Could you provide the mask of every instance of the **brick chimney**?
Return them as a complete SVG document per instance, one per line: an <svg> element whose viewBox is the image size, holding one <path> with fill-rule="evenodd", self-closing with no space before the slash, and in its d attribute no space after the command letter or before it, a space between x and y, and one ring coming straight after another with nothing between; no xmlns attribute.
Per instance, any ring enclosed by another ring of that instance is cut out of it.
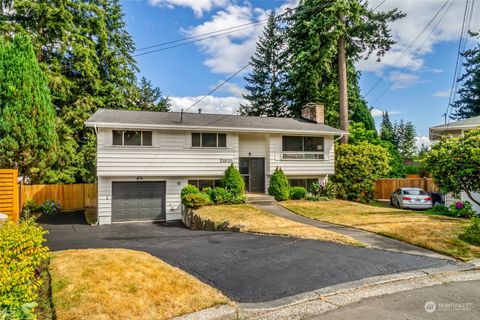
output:
<svg viewBox="0 0 480 320"><path fill-rule="evenodd" d="M318 124L323 124L324 122L324 105L311 102L309 103L308 103L302 108L301 113L301 117L304 119L314 122Z"/></svg>

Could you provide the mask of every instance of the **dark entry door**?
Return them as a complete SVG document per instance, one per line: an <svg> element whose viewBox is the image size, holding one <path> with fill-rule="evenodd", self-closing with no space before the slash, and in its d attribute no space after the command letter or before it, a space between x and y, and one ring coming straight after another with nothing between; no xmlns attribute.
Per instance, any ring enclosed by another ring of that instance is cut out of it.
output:
<svg viewBox="0 0 480 320"><path fill-rule="evenodd" d="M250 188L249 192L265 192L265 162L264 158L250 158Z"/></svg>
<svg viewBox="0 0 480 320"><path fill-rule="evenodd" d="M112 217L114 222L152 220L165 220L166 214L166 207L165 203L166 193L166 185L164 181L159 182L113 182L112 212Z"/></svg>

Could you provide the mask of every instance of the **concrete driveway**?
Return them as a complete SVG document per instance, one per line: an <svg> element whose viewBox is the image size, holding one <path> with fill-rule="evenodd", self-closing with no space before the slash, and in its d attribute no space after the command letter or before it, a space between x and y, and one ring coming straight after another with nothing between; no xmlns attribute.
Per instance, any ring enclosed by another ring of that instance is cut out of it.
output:
<svg viewBox="0 0 480 320"><path fill-rule="evenodd" d="M263 302L285 297L333 285L375 276L441 266L455 263L446 260L387 251L349 246L312 240L305 240L283 237L225 232L192 231L183 227L180 222L159 224L151 223L138 223L118 224L93 227L85 224L81 213L44 216L39 221L49 232L47 245L53 250L92 248L125 248L144 251L186 271L220 290L229 297L238 302Z"/></svg>

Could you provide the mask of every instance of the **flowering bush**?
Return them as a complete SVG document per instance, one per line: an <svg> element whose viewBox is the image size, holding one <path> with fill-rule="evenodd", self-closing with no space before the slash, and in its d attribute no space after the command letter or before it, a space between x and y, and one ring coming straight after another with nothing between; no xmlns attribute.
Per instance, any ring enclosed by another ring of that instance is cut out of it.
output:
<svg viewBox="0 0 480 320"><path fill-rule="evenodd" d="M43 204L39 206L39 209L42 213L47 214L55 214L59 213L61 208L59 203L57 201L53 200L48 200L43 203Z"/></svg>
<svg viewBox="0 0 480 320"><path fill-rule="evenodd" d="M470 218L474 216L475 215L475 211L473 210L472 205L467 201L463 201L465 202L457 201L459 202L452 203L449 208L449 215L456 217L465 218Z"/></svg>

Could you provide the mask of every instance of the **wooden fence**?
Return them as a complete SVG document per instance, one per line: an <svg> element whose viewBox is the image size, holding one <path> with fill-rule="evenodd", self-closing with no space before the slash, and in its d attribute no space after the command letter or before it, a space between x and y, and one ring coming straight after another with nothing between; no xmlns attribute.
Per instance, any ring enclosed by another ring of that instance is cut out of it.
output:
<svg viewBox="0 0 480 320"><path fill-rule="evenodd" d="M0 169L0 213L6 214L14 221L18 221L19 217L19 210L18 187L18 171L15 169Z"/></svg>
<svg viewBox="0 0 480 320"><path fill-rule="evenodd" d="M96 207L97 203L97 184L72 184L32 185L24 185L22 184L20 188L20 199L21 207L28 200L33 200L38 204L40 204L47 200L55 200L59 202L62 210L69 210Z"/></svg>
<svg viewBox="0 0 480 320"><path fill-rule="evenodd" d="M434 183L432 179L428 178L407 178L403 179L391 178L386 179L380 179L376 181L375 195L375 199L390 199L390 195L396 190L403 187L408 187L421 188L428 192L437 192L439 191L437 187Z"/></svg>

